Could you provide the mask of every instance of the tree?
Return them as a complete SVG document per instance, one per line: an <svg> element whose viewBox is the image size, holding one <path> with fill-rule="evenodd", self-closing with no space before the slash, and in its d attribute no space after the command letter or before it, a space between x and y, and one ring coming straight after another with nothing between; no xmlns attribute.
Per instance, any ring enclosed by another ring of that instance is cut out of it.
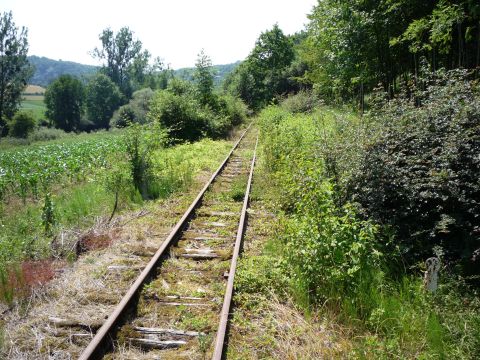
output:
<svg viewBox="0 0 480 360"><path fill-rule="evenodd" d="M29 134L34 130L36 124L32 114L30 113L20 111L15 114L12 121L9 125L9 134L14 137L21 138L27 138Z"/></svg>
<svg viewBox="0 0 480 360"><path fill-rule="evenodd" d="M253 109L257 110L269 103L275 96L287 93L291 90L287 76L287 72L295 56L294 48L291 39L284 34L276 23L272 29L261 34L257 40L254 48L244 63L237 67L231 77L227 80L229 89L233 94L239 96Z"/></svg>
<svg viewBox="0 0 480 360"><path fill-rule="evenodd" d="M88 84L86 90L86 108L88 119L95 124L95 128L109 128L109 122L114 112L122 103L122 94L117 85L110 80L105 74L97 74Z"/></svg>
<svg viewBox="0 0 480 360"><path fill-rule="evenodd" d="M200 103L203 105L213 105L214 101L213 89L214 85L213 80L212 66L212 62L208 55L206 55L203 48L199 54L198 53L196 64L196 68L194 74L194 79L197 85L197 90L200 96Z"/></svg>
<svg viewBox="0 0 480 360"><path fill-rule="evenodd" d="M47 118L51 120L56 127L68 131L73 131L78 129L83 111L83 107L85 95L85 91L84 86L81 81L69 75L62 75L49 85L45 93L45 102L47 109L46 114Z"/></svg>
<svg viewBox="0 0 480 360"><path fill-rule="evenodd" d="M6 119L11 118L17 109L21 99L21 93L25 87L29 78L33 75L33 69L27 59L28 45L27 34L27 30L24 26L20 29L16 27L13 21L11 12L0 14L0 136L5 133Z"/></svg>
<svg viewBox="0 0 480 360"><path fill-rule="evenodd" d="M137 80L143 73L147 66L150 55L147 50L142 52L142 41L133 38L133 32L127 27L122 27L119 32L115 34L110 28L103 30L99 37L102 44L102 48L95 48L93 52L93 57L106 61L102 70L120 89L127 98L130 98L132 93L132 83L131 85L132 76Z"/></svg>

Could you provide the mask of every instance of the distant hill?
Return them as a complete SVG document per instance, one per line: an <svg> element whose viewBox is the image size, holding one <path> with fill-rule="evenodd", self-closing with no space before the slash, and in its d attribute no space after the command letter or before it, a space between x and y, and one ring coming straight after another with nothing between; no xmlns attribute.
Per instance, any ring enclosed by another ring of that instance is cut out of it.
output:
<svg viewBox="0 0 480 360"><path fill-rule="evenodd" d="M229 64L221 65L213 65L212 67L215 75L214 80L214 86L218 86L222 83L226 76L230 73L239 65L240 65L241 61L237 61L237 62ZM175 76L183 79L191 81L193 80L193 76L195 69L194 67L190 68L182 68L174 71Z"/></svg>
<svg viewBox="0 0 480 360"><path fill-rule="evenodd" d="M99 68L91 65L86 65L69 61L55 60L44 57L30 56L28 58L31 64L35 66L36 70L32 78L30 79L29 84L46 87L59 76L64 74L68 74L79 77L91 75ZM234 63L222 65L214 65L213 68L215 75L214 82L215 86L219 86L228 74L234 70L241 62L238 61ZM176 76L186 80L193 80L193 76L195 69L194 67L190 68L184 68L173 71Z"/></svg>
<svg viewBox="0 0 480 360"><path fill-rule="evenodd" d="M96 66L82 64L69 61L55 60L44 57L33 56L29 56L28 59L36 68L34 75L29 82L30 84L45 87L49 85L49 83L61 75L68 74L79 77L92 74L98 69Z"/></svg>

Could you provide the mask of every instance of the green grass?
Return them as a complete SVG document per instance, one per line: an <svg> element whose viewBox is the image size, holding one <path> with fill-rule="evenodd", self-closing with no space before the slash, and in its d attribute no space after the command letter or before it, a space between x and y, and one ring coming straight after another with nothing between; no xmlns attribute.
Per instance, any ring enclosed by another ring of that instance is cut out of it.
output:
<svg viewBox="0 0 480 360"><path fill-rule="evenodd" d="M45 234L45 228L42 222L42 213L45 199L41 193L37 200L31 198L23 206L21 199L10 198L9 203L0 203L0 278L5 278L7 270L24 259L39 259L51 256L52 250L66 256L64 249L56 249L52 244L61 231L72 229L79 230L89 228L97 221L97 217L108 217L112 211L115 197L113 192L107 190L105 179L112 170L109 166L95 168L92 172L87 172L79 182L58 183L52 190L52 194L55 222L52 235ZM196 175L202 171L212 172L229 151L231 143L224 141L214 141L206 139L193 144L180 145L172 148L155 150L152 156L156 186L160 189L158 197L166 198L191 186ZM119 211L129 211L146 205L132 187L129 186L122 191L120 198ZM10 297L6 292L8 288L0 284L0 299ZM82 136L81 139L102 139L101 135L95 134L88 136ZM119 161L117 165L129 171L126 162ZM79 139L74 138L67 140L72 144Z"/></svg>
<svg viewBox="0 0 480 360"><path fill-rule="evenodd" d="M45 114L46 108L43 98L43 96L29 96L22 100L21 104L20 109L32 113L37 123L41 120L45 118Z"/></svg>
<svg viewBox="0 0 480 360"><path fill-rule="evenodd" d="M378 125L341 110L326 108L318 110L311 115L294 115L276 108L269 108L262 113L259 122L262 127L262 153L271 185L264 197L274 199L280 220L281 229L272 240L281 244L274 255L265 253L268 257L262 260L268 264L269 258L281 260L284 274L289 277L289 293L306 312L322 311L355 335L349 339L352 349L348 357L359 359L414 359L472 359L480 357L480 302L477 290L466 285L460 277L448 274L446 268L441 274L439 290L433 296L423 289L421 272L411 270L403 272L388 267L401 262L400 255L389 246L385 246L392 233L379 227L377 232L369 232L366 223L357 221L354 206L345 218L341 209L337 204L344 182L359 165L363 149L376 135ZM250 270L238 276L243 293L251 285L258 294L268 285L250 280L260 278L253 269L260 264L253 266L246 264ZM375 251L385 253L370 264ZM325 188L323 184L335 182L335 186ZM370 245L375 245L375 250L368 250ZM242 275L248 280L242 283Z"/></svg>

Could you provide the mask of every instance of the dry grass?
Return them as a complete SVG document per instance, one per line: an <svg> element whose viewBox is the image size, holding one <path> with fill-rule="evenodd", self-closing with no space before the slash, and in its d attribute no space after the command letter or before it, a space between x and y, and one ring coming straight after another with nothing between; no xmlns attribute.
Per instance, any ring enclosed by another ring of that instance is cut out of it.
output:
<svg viewBox="0 0 480 360"><path fill-rule="evenodd" d="M77 358L90 339L93 332L107 317L150 258L152 252L158 248L183 211L193 199L208 174L202 174L190 191L170 199L147 204L143 212L119 215L111 225L99 220L95 227L77 238L83 251L90 250L80 256L78 260L64 270L63 274L41 288L36 288L28 299L16 304L3 314L4 342L3 350L0 350L0 358L17 359L68 359ZM64 326L52 323L51 317L65 320L77 326ZM65 237L63 246L72 247L72 240Z"/></svg>
<svg viewBox="0 0 480 360"><path fill-rule="evenodd" d="M33 85L29 84L25 89L23 92L25 94L44 94L46 90L46 89L42 87L37 85Z"/></svg>

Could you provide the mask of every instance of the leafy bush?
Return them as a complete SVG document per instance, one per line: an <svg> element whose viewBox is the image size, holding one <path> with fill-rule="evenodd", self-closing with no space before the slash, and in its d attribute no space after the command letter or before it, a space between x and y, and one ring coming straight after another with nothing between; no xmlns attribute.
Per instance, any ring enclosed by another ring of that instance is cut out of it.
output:
<svg viewBox="0 0 480 360"><path fill-rule="evenodd" d="M46 141L53 140L69 136L66 132L60 129L43 127L40 127L36 129L29 135L29 140L33 142L34 141Z"/></svg>
<svg viewBox="0 0 480 360"><path fill-rule="evenodd" d="M350 187L351 197L362 205L365 215L379 223L391 225L396 231L397 237L408 262L413 263L431 256L433 247L440 246L444 249L447 260L462 260L468 273L480 274L480 265L475 253L480 247L480 230L478 222L480 215L480 182L480 96L478 85L467 80L464 72L457 71L445 73L438 72L423 83L429 84L424 91L414 88L415 98L400 98L387 104L376 113L377 120L385 125L385 131L375 143L367 149L361 167L351 181Z"/></svg>
<svg viewBox="0 0 480 360"><path fill-rule="evenodd" d="M327 301L354 308L357 316L364 317L369 314L371 303L369 297L363 292L366 288L379 285L382 278L380 267L382 263L382 256L378 242L378 228L369 222L359 220L351 206L345 206L339 209L334 205L332 185L327 182L317 178L312 174L311 178L299 184L304 190L304 198L299 200L297 213L286 222L285 230L282 237L285 242L285 256L287 267L293 279L308 298L308 303L315 303Z"/></svg>
<svg viewBox="0 0 480 360"><path fill-rule="evenodd" d="M128 124L135 122L135 112L131 105L127 104L120 107L120 108L115 111L110 121L110 127L122 128L128 126Z"/></svg>
<svg viewBox="0 0 480 360"><path fill-rule="evenodd" d="M315 95L310 91L301 91L296 94L291 95L284 99L281 103L281 107L292 113L309 113L313 111L315 107L319 105L319 101Z"/></svg>
<svg viewBox="0 0 480 360"><path fill-rule="evenodd" d="M29 134L33 131L36 125L35 120L32 114L30 113L20 111L15 114L12 120L9 125L9 135L18 138L27 138Z"/></svg>
<svg viewBox="0 0 480 360"><path fill-rule="evenodd" d="M241 124L246 118L248 113L248 109L245 103L239 98L227 94L220 97L218 101L225 117L227 117L230 126L235 126Z"/></svg>
<svg viewBox="0 0 480 360"><path fill-rule="evenodd" d="M200 107L197 101L193 98L189 96L184 96L176 95L172 92L163 90L157 92L153 99L150 107L150 111L148 115L151 120L158 122L167 129L171 138L172 142L185 141L194 141L200 139L203 135L205 131L207 121L204 114L198 111Z"/></svg>
<svg viewBox="0 0 480 360"><path fill-rule="evenodd" d="M154 96L154 92L149 88L145 88L137 91L133 93L133 96L129 103L120 107L120 108L115 111L110 121L110 127L125 127L128 123L133 122L141 124L144 124L148 122L147 114L149 110L150 106L150 102Z"/></svg>
<svg viewBox="0 0 480 360"><path fill-rule="evenodd" d="M335 203L335 191L333 186L325 176L324 159L319 155L317 141L318 125L313 118L302 115L295 115L271 106L262 112L261 117L263 152L269 173L274 184L277 201L286 212L283 231L279 236L285 243L283 255L287 272L299 289L298 294L306 298L308 304L328 300L343 305L342 297L355 304L360 313L367 306L368 300L361 297L365 286L381 279L379 268L382 262L378 237L379 229L371 223L358 219L352 206L347 204L339 208Z"/></svg>

